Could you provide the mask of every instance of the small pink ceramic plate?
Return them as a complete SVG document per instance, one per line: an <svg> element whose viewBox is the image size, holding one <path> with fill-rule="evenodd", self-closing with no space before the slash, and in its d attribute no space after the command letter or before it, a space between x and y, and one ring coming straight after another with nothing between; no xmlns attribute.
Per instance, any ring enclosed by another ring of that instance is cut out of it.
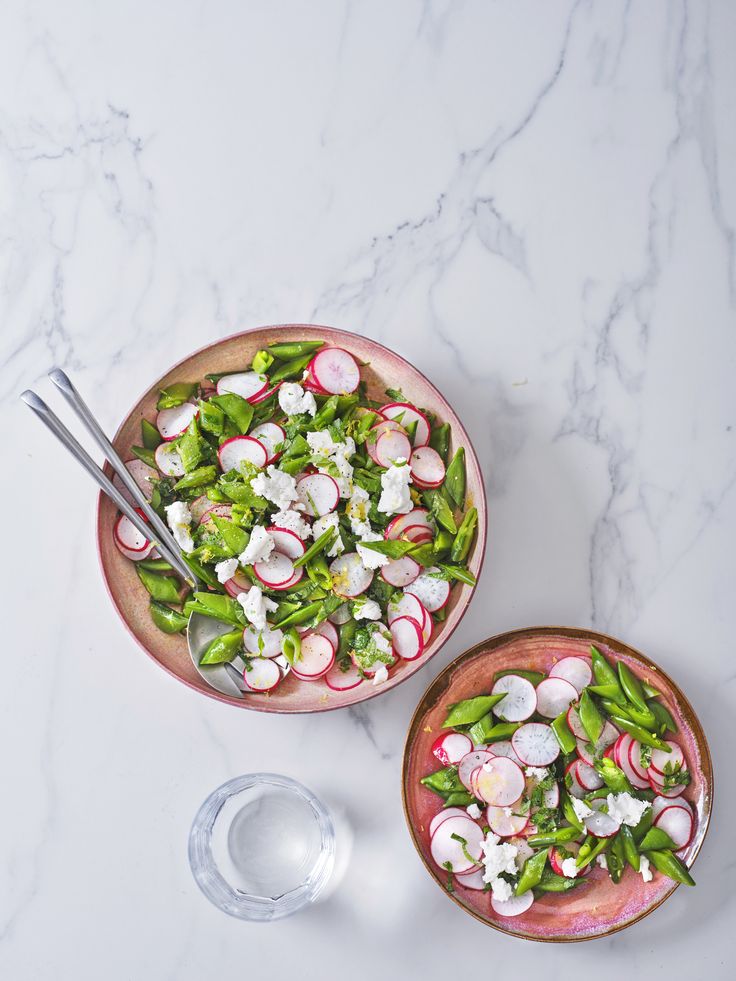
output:
<svg viewBox="0 0 736 981"><path fill-rule="evenodd" d="M420 371L397 354L374 341L352 333L319 326L296 324L253 329L218 341L185 358L154 383L130 411L115 435L114 444L124 461L132 457L131 447L139 443L141 418L154 419L158 391L175 382L201 380L206 374L243 370L258 350L276 342L323 339L328 345L346 348L363 364L361 375L367 384L368 397L387 402L386 388L400 389L408 401L426 409L451 425L451 454L460 444L466 448L468 502L478 509L477 537L467 564L478 579L484 556L487 515L483 482L478 460L463 425L441 394ZM376 688L366 680L356 688L342 692L331 691L322 680L308 683L289 675L272 694L253 694L243 698L222 694L205 683L193 666L183 636L162 634L151 621L148 610L149 597L140 582L133 563L124 558L114 544L112 531L117 509L104 495L99 495L97 526L98 546L104 579L114 604L125 625L145 651L169 673L192 688L215 699L252 710L279 713L323 711L355 704L391 689L416 672L440 650L459 623L472 596L473 588L459 583L452 591L445 621L435 625L435 633L420 659L400 662L386 683Z"/></svg>
<svg viewBox="0 0 736 981"><path fill-rule="evenodd" d="M675 683L646 656L610 637L577 628L543 627L517 630L484 641L462 654L433 681L421 700L411 722L404 751L402 792L406 819L414 844L428 871L447 896L480 921L503 932L535 941L566 942L587 940L612 934L640 920L667 899L678 885L658 872L648 884L629 868L618 885L614 885L604 870L596 867L581 885L565 894L548 894L538 898L526 913L512 918L499 916L491 907L489 893L459 887L452 895L446 891L447 873L437 868L430 855L429 822L439 809L439 797L421 785L420 778L439 768L430 748L441 728L448 704L488 691L495 672L513 667L548 672L556 661L567 655L589 656L590 644L594 644L606 657L626 662L639 678L656 686L679 726L676 738L684 749L692 779L684 795L690 802L696 816L696 828L691 844L677 855L690 867L705 839L712 807L713 787L712 765L705 735L692 707Z"/></svg>

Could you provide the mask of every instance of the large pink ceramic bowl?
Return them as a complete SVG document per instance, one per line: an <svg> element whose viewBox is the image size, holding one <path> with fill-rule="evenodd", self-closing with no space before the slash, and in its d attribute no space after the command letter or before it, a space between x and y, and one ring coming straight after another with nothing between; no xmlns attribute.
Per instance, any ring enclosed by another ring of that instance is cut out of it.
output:
<svg viewBox="0 0 736 981"><path fill-rule="evenodd" d="M596 866L581 885L565 894L548 894L537 900L527 912L514 918L499 917L491 907L489 894L459 887L453 895L446 892L447 873L437 868L430 855L429 822L442 804L437 796L420 784L420 778L439 767L430 747L441 728L447 705L489 690L495 672L513 667L546 672L564 655L588 655L592 643L607 657L625 662L639 678L655 685L677 722L679 733L674 737L684 749L693 780L683 795L691 802L696 818L695 834L689 846L679 854L688 866L692 865L706 835L712 807L713 789L712 765L705 735L692 707L673 680L644 655L610 637L577 628L539 627L509 632L484 641L462 654L433 681L421 700L411 722L404 753L402 790L405 814L412 839L429 873L452 900L485 924L512 935L536 941L561 942L581 941L609 935L631 925L657 908L677 887L676 883L656 872L652 881L645 884L640 876L628 868L618 886L613 884L605 871ZM697 902L697 890L692 890L692 902Z"/></svg>
<svg viewBox="0 0 736 981"><path fill-rule="evenodd" d="M154 420L158 391L175 382L200 380L208 373L242 370L258 350L278 341L324 339L329 345L347 348L365 366L360 370L371 398L387 402L385 388L400 389L409 401L434 413L439 419L449 422L452 430L451 453L462 444L466 451L468 500L478 508L478 530L468 567L479 578L484 552L487 518L485 494L478 460L462 423L441 394L421 372L399 355L372 340L348 332L312 325L294 324L255 329L225 338L185 358L152 384L127 415L113 441L124 461L131 457L131 447L140 441L140 419ZM430 644L418 660L401 662L384 685L376 687L365 681L357 688L343 692L334 692L322 681L307 683L290 676L272 693L241 698L226 696L209 687L193 668L183 636L162 634L152 623L148 610L149 597L138 578L133 563L122 557L111 537L117 509L103 494L98 500L97 537L103 574L110 596L125 625L145 651L164 669L191 688L220 701L258 711L283 713L324 711L358 703L395 687L426 664L448 640L463 616L474 589L459 583L452 591L445 621L437 625Z"/></svg>

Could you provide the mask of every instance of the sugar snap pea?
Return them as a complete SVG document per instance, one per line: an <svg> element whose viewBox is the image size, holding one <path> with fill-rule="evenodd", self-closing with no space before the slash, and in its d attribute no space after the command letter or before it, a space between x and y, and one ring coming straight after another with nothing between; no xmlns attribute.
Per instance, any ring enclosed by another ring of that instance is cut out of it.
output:
<svg viewBox="0 0 736 981"><path fill-rule="evenodd" d="M610 844L607 855L607 863L610 880L617 885L621 880L625 866L625 862L623 842L619 832L610 840Z"/></svg>
<svg viewBox="0 0 736 981"><path fill-rule="evenodd" d="M600 737L603 729L604 721L592 697L589 693L587 689L584 689L581 696L578 707L578 713L582 727L588 735L591 742L595 745Z"/></svg>
<svg viewBox="0 0 736 981"><path fill-rule="evenodd" d="M665 831L657 827L651 827L638 845L641 851L656 850L676 850L676 845Z"/></svg>
<svg viewBox="0 0 736 981"><path fill-rule="evenodd" d="M154 469L157 467L155 457L153 450L147 448L142 446L132 446L131 451L133 455Z"/></svg>
<svg viewBox="0 0 736 981"><path fill-rule="evenodd" d="M528 858L524 864L515 891L515 895L520 896L536 886L541 880L546 865L548 854L548 848L544 848Z"/></svg>
<svg viewBox="0 0 736 981"><path fill-rule="evenodd" d="M268 346L268 350L274 358L287 361L296 358L311 355L316 351L323 346L325 342L321 340L315 341L306 341L275 343Z"/></svg>
<svg viewBox="0 0 736 981"><path fill-rule="evenodd" d="M199 487L212 483L217 479L217 471L215 465L209 465L197 468L181 477L174 486L175 491Z"/></svg>
<svg viewBox="0 0 736 981"><path fill-rule="evenodd" d="M211 397L210 401L222 410L225 416L229 418L237 428L240 434L247 434L255 411L253 406L240 396L234 393L225 393Z"/></svg>
<svg viewBox="0 0 736 981"><path fill-rule="evenodd" d="M481 695L452 704L448 708L448 713L442 725L443 728L451 728L461 725L471 725L479 721L490 712L493 707L506 696L506 692L494 695Z"/></svg>
<svg viewBox="0 0 736 981"><path fill-rule="evenodd" d="M154 425L145 418L141 420L141 440L144 448L151 450L155 450L160 445L163 440L158 430Z"/></svg>
<svg viewBox="0 0 736 981"><path fill-rule="evenodd" d="M142 583L153 599L163 603L178 603L180 598L181 586L178 580L172 576L160 575L137 566L136 570Z"/></svg>
<svg viewBox="0 0 736 981"><path fill-rule="evenodd" d="M639 710L643 712L647 711L647 706L643 690L638 678L623 660L619 660L617 665L620 685L627 697Z"/></svg>
<svg viewBox="0 0 736 981"><path fill-rule="evenodd" d="M550 725L557 739L561 749L564 754L569 754L575 751L577 743L574 735L570 729L567 720L567 712L563 712L553 720Z"/></svg>
<svg viewBox="0 0 736 981"><path fill-rule="evenodd" d="M209 665L230 662L243 648L243 632L239 630L220 635L209 644L200 660L200 665Z"/></svg>
<svg viewBox="0 0 736 981"><path fill-rule="evenodd" d="M581 880L578 878L570 878L563 876L559 876L550 869L545 869L540 880L535 889L545 892L565 892L580 885Z"/></svg>
<svg viewBox="0 0 736 981"><path fill-rule="evenodd" d="M678 727L672 715L665 705L656 700L650 700L647 704L650 711L655 719L655 723L658 734L661 735L668 731L674 733L678 732Z"/></svg>
<svg viewBox="0 0 736 981"><path fill-rule="evenodd" d="M623 854L627 862L634 870L638 872L640 868L640 858L638 849L633 835L632 830L629 826L622 824L619 831L619 836L621 840L623 849Z"/></svg>
<svg viewBox="0 0 736 981"><path fill-rule="evenodd" d="M251 370L259 374L266 373L274 361L274 354L266 350L259 350L253 358L251 366Z"/></svg>
<svg viewBox="0 0 736 981"><path fill-rule="evenodd" d="M611 721L619 728L629 733L645 745L660 749L665 752L671 752L671 748L663 741L632 721L619 714L610 713Z"/></svg>
<svg viewBox="0 0 736 981"><path fill-rule="evenodd" d="M646 855L659 871L676 881L693 887L695 883L686 866L671 851L665 850L648 850Z"/></svg>
<svg viewBox="0 0 736 981"><path fill-rule="evenodd" d="M593 675L597 685L615 685L620 693L621 697L625 697L621 688L617 673L598 649L592 644L590 649L592 665ZM620 700L616 697L615 701Z"/></svg>
<svg viewBox="0 0 736 981"><path fill-rule="evenodd" d="M471 508L465 515L459 527L451 549L450 557L453 562L463 562L467 557L474 538L478 520L478 513L476 508Z"/></svg>
<svg viewBox="0 0 736 981"><path fill-rule="evenodd" d="M283 381L301 377L305 369L313 357L310 353L305 355L296 357L283 363L271 373L269 379L272 386Z"/></svg>
<svg viewBox="0 0 736 981"><path fill-rule="evenodd" d="M161 391L157 403L157 410L159 411L181 405L193 396L197 391L199 386L197 382L191 383L182 382L173 384Z"/></svg>
<svg viewBox="0 0 736 981"><path fill-rule="evenodd" d="M442 425L434 427L431 432L429 444L441 457L443 462L447 463L451 428L449 423L443 423Z"/></svg>
<svg viewBox="0 0 736 981"><path fill-rule="evenodd" d="M536 687L546 677L543 673L537 671L513 668L497 671L494 675L494 681L510 675L516 675L527 680Z"/></svg>
<svg viewBox="0 0 736 981"><path fill-rule="evenodd" d="M468 729L468 734L473 742L479 744L496 742L510 739L513 734L519 727L520 723L498 723L495 719L491 712Z"/></svg>
<svg viewBox="0 0 736 981"><path fill-rule="evenodd" d="M149 609L152 620L157 627L164 632L173 634L183 631L188 626L188 618L183 613L151 598Z"/></svg>
<svg viewBox="0 0 736 981"><path fill-rule="evenodd" d="M545 847L572 841L579 837L579 832L578 828L574 826L564 827L548 833L532 836L526 840L531 848Z"/></svg>
<svg viewBox="0 0 736 981"><path fill-rule="evenodd" d="M332 545L338 534L332 526L325 530L303 554L293 562L294 567L297 568L309 562L321 554L324 550Z"/></svg>
<svg viewBox="0 0 736 981"><path fill-rule="evenodd" d="M462 509L465 505L466 485L466 476L465 453L464 447L459 447L456 451L450 463L446 468L444 487L452 500L458 508Z"/></svg>
<svg viewBox="0 0 736 981"><path fill-rule="evenodd" d="M597 772L601 777L609 790L615 793L632 792L633 788L625 774L615 763L611 758L605 756L595 761L594 766Z"/></svg>

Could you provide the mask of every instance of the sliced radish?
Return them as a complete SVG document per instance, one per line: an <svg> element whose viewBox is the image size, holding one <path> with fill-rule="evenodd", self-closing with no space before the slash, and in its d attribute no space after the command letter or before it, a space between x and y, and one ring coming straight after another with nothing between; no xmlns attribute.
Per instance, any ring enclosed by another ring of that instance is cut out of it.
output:
<svg viewBox="0 0 736 981"><path fill-rule="evenodd" d="M458 765L458 777L467 790L471 790L471 776L474 770L478 769L486 762L493 758L492 754L488 751L484 750L474 750L462 758Z"/></svg>
<svg viewBox="0 0 736 981"><path fill-rule="evenodd" d="M575 760L566 767L565 774L567 790L570 795L578 799L584 798L588 792L586 788L582 786L577 776L577 767L580 760Z"/></svg>
<svg viewBox="0 0 736 981"><path fill-rule="evenodd" d="M170 441L184 433L198 413L197 407L190 403L186 402L178 406L161 410L157 413L156 424L159 432L165 441Z"/></svg>
<svg viewBox="0 0 736 981"><path fill-rule="evenodd" d="M215 505L203 513L199 521L199 525L207 525L213 517L217 517L230 519L232 514L232 505Z"/></svg>
<svg viewBox="0 0 736 981"><path fill-rule="evenodd" d="M588 764L582 760L578 760L576 773L578 782L588 791L593 791L599 789L604 786L604 781L593 766Z"/></svg>
<svg viewBox="0 0 736 981"><path fill-rule="evenodd" d="M288 557L293 561L301 557L306 550L306 547L301 539L293 532L287 529L278 528L277 526L269 526L266 530L272 538L274 542L275 549Z"/></svg>
<svg viewBox="0 0 736 981"><path fill-rule="evenodd" d="M618 759L617 764L623 772L633 787L641 790L650 788L648 780L640 777L638 771L634 769L631 763L631 744L636 741L627 733L623 733L619 738L614 746L618 746Z"/></svg>
<svg viewBox="0 0 736 981"><path fill-rule="evenodd" d="M336 653L339 645L339 635L334 625L328 621L323 621L313 628L313 632L328 638Z"/></svg>
<svg viewBox="0 0 736 981"><path fill-rule="evenodd" d="M424 508L416 508L407 513L396 516L388 525L385 532L385 538L393 540L397 540L402 537L404 530L410 527L418 525L426 527L434 538L434 526L430 519L428 510Z"/></svg>
<svg viewBox="0 0 736 981"><path fill-rule="evenodd" d="M405 592L416 596L428 612L433 613L443 608L446 604L450 595L450 585L448 581L440 578L436 578L435 574L441 571L436 567L430 567L405 588Z"/></svg>
<svg viewBox="0 0 736 981"><path fill-rule="evenodd" d="M263 444L267 454L267 465L275 462L281 455L283 449L277 449L286 441L286 434L283 428L278 424L271 422L265 422L257 426L251 431L250 436L257 439Z"/></svg>
<svg viewBox="0 0 736 981"><path fill-rule="evenodd" d="M302 680L312 681L325 676L335 662L335 651L328 638L316 633L309 633L301 637L301 655L292 667L293 673Z"/></svg>
<svg viewBox="0 0 736 981"><path fill-rule="evenodd" d="M665 743L670 749L669 753L656 748L652 750L650 767L655 773L664 777L667 772L667 767L682 767L686 761L680 745L670 740L666 740Z"/></svg>
<svg viewBox="0 0 736 981"><path fill-rule="evenodd" d="M415 660L423 654L424 646L422 627L411 617L401 617L394 620L390 625L390 629L394 651L404 660Z"/></svg>
<svg viewBox="0 0 736 981"><path fill-rule="evenodd" d="M526 679L518 675L511 674L499 678L495 683L491 693L495 695L503 693L505 696L498 704L494 706L493 711L498 718L508 722L518 722L530 718L536 710L537 704L536 692L533 685Z"/></svg>
<svg viewBox="0 0 736 981"><path fill-rule="evenodd" d="M498 899L491 895L491 905L495 913L502 917L516 917L526 912L532 906L534 899L532 889L519 896L512 895L508 900L503 901Z"/></svg>
<svg viewBox="0 0 736 981"><path fill-rule="evenodd" d="M129 518L125 515L121 514L115 523L113 531L116 544L125 550L136 553L146 551L152 543L146 536L142 534ZM134 509L145 523L146 519L141 510Z"/></svg>
<svg viewBox="0 0 736 981"><path fill-rule="evenodd" d="M199 524L204 515L216 506L216 502L212 501L205 495L201 495L189 504L190 515L191 513L194 524Z"/></svg>
<svg viewBox="0 0 736 981"><path fill-rule="evenodd" d="M574 656L569 656L561 658L549 672L549 678L561 678L569 682L579 693L592 682L592 671L590 659Z"/></svg>
<svg viewBox="0 0 736 981"><path fill-rule="evenodd" d="M308 366L308 368L303 378L302 385L304 389L320 395L327 396L330 394L316 382Z"/></svg>
<svg viewBox="0 0 736 981"><path fill-rule="evenodd" d="M668 798L661 795L654 797L651 807L653 820L665 809L671 806L679 806L689 810L692 816L692 811L689 802L683 797Z"/></svg>
<svg viewBox="0 0 736 981"><path fill-rule="evenodd" d="M246 668L243 675L245 683L253 692L265 692L273 689L281 682L282 674L280 668L273 660L262 658L255 658L250 661L250 667Z"/></svg>
<svg viewBox="0 0 736 981"><path fill-rule="evenodd" d="M154 486L151 482L159 479L158 471L139 459L133 459L125 462L125 466L146 500L150 501L153 494ZM135 505L136 501L117 473L113 477L113 483L129 504Z"/></svg>
<svg viewBox="0 0 736 981"><path fill-rule="evenodd" d="M411 617L421 624L423 622L424 612L424 608L416 596L409 593L404 593L400 594L395 594L387 604L387 619L390 626L393 620L403 616Z"/></svg>
<svg viewBox="0 0 736 981"><path fill-rule="evenodd" d="M423 487L429 488L441 486L445 478L445 465L439 453L430 446L419 446L412 451L409 463L412 474L413 481Z"/></svg>
<svg viewBox="0 0 736 981"><path fill-rule="evenodd" d="M243 592L247 593L252 586L252 582L245 574L238 570L233 577L225 582L224 585L226 592L234 598Z"/></svg>
<svg viewBox="0 0 736 981"><path fill-rule="evenodd" d="M521 763L515 751L511 742L506 740L493 743L488 747L488 751L494 756L503 756L511 759L517 763Z"/></svg>
<svg viewBox="0 0 736 981"><path fill-rule="evenodd" d="M385 565L380 568L380 575L386 582L395 587L400 588L404 588L414 582L418 577L421 571L421 566L409 556L401 557L403 558L391 560Z"/></svg>
<svg viewBox="0 0 736 981"><path fill-rule="evenodd" d="M432 541L434 536L431 530L425 526L421 525L410 525L402 533L401 538L406 540L415 544L424 544Z"/></svg>
<svg viewBox="0 0 736 981"><path fill-rule="evenodd" d="M217 381L217 391L219 395L230 393L235 394L248 401L252 400L265 392L268 387L267 377L252 371L227 375Z"/></svg>
<svg viewBox="0 0 736 981"><path fill-rule="evenodd" d="M404 462L408 460L412 452L409 440L405 434L395 431L387 431L380 435L375 445L375 460L380 467L388 468L399 461Z"/></svg>
<svg viewBox="0 0 736 981"><path fill-rule="evenodd" d="M537 710L543 716L554 719L563 712L567 711L569 707L578 697L578 691L570 682L562 678L547 677L536 686Z"/></svg>
<svg viewBox="0 0 736 981"><path fill-rule="evenodd" d="M292 560L283 553L273 550L266 560L257 562L253 565L253 570L258 578L268 587L277 589L286 585L293 576L295 571Z"/></svg>
<svg viewBox="0 0 736 981"><path fill-rule="evenodd" d="M637 739L632 739L629 744L628 752L629 764L638 777L648 785L648 769L643 767L641 763L641 744Z"/></svg>
<svg viewBox="0 0 736 981"><path fill-rule="evenodd" d="M487 883L484 878L484 869L480 868L466 873L455 875L455 882L458 887L479 891L485 891Z"/></svg>
<svg viewBox="0 0 736 981"><path fill-rule="evenodd" d="M382 420L370 428L365 444L365 448L372 461L377 465L387 466L387 464L381 464L377 452L377 444L382 435L386 433L396 433L402 435L406 440L407 456L404 458L407 459L411 452L411 445L406 437L405 431L399 424L389 420Z"/></svg>
<svg viewBox="0 0 736 981"><path fill-rule="evenodd" d="M559 744L551 727L543 723L527 723L519 727L513 735L511 740L514 750L521 761L525 766L540 767L548 766L556 760L559 754Z"/></svg>
<svg viewBox="0 0 736 981"><path fill-rule="evenodd" d="M358 596L367 590L373 579L373 572L365 567L357 553L347 553L334 559L329 568L333 581L333 590L338 596L351 597Z"/></svg>
<svg viewBox="0 0 736 981"><path fill-rule="evenodd" d="M362 683L363 678L358 668L351 661L344 671L339 661L335 661L325 674L325 681L328 687L335 691L344 691L352 689L356 687Z"/></svg>
<svg viewBox="0 0 736 981"><path fill-rule="evenodd" d="M442 734L435 740L432 746L432 754L445 766L453 765L457 763L474 748L469 737L462 733L451 732Z"/></svg>
<svg viewBox="0 0 736 981"><path fill-rule="evenodd" d="M283 632L279 629L266 628L265 630L258 630L251 626L244 628L243 636L245 649L251 654L267 658L272 658L277 656L282 652Z"/></svg>
<svg viewBox="0 0 736 981"><path fill-rule="evenodd" d="M360 370L353 356L348 352L339 348L325 348L316 353L309 366L309 370L316 383L327 393L338 395L350 394L356 390L360 382Z"/></svg>
<svg viewBox="0 0 736 981"><path fill-rule="evenodd" d="M417 424L413 443L415 447L425 446L429 443L430 431L430 426L426 416L413 406L407 403L398 402L385 405L379 410L386 418L395 420L405 427L410 427L415 421Z"/></svg>
<svg viewBox="0 0 736 981"><path fill-rule="evenodd" d="M529 819L528 814L513 814L513 808L488 805L485 812L487 822L492 832L500 837L509 837L521 834L528 824Z"/></svg>
<svg viewBox="0 0 736 981"><path fill-rule="evenodd" d="M581 739L587 741L589 738L586 731L582 725L577 708L576 706L571 706L567 713L566 719L569 727L577 739Z"/></svg>
<svg viewBox="0 0 736 981"><path fill-rule="evenodd" d="M154 450L154 456L157 467L165 476L175 476L179 477L185 475L185 470L178 450L168 442L163 442Z"/></svg>
<svg viewBox="0 0 736 981"><path fill-rule="evenodd" d="M555 847L550 850L549 857L551 867L556 874L568 878L574 878L588 874L593 866L590 863L582 868L577 869L574 876L565 876L563 869L563 862L568 858L577 856L580 849L580 843L572 841L561 846Z"/></svg>
<svg viewBox="0 0 736 981"><path fill-rule="evenodd" d="M506 807L520 799L524 789L524 775L520 766L508 757L496 756L483 764L481 770L476 779L476 785L481 799L488 804L500 807Z"/></svg>
<svg viewBox="0 0 736 981"><path fill-rule="evenodd" d="M600 838L607 838L611 837L617 833L620 826L619 822L615 820L607 814L599 810L594 810L592 814L586 817L583 822L588 832L594 836Z"/></svg>
<svg viewBox="0 0 736 981"><path fill-rule="evenodd" d="M252 405L258 405L265 401L277 392L280 387L281 383L279 383L274 386L266 389L258 395L253 397L249 400Z"/></svg>
<svg viewBox="0 0 736 981"><path fill-rule="evenodd" d="M691 810L680 806L671 806L663 808L653 820L653 825L668 834L674 843L677 850L684 848L691 842L694 830L694 822Z"/></svg>
<svg viewBox="0 0 736 981"><path fill-rule="evenodd" d="M460 817L467 818L468 816L464 809L457 807L448 807L435 814L430 823L429 828L430 838L436 829L443 821L453 817Z"/></svg>
<svg viewBox="0 0 736 981"><path fill-rule="evenodd" d="M154 542L150 542L148 546L141 551L131 550L127 549L123 546L114 538L116 546L123 556L131 561L138 562L148 558L156 558L158 555Z"/></svg>
<svg viewBox="0 0 736 981"><path fill-rule="evenodd" d="M340 498L340 490L335 480L330 475L319 473L312 473L302 477L295 483L300 502L304 505L304 512L311 517L320 517L332 512L337 508Z"/></svg>
<svg viewBox="0 0 736 981"><path fill-rule="evenodd" d="M223 472L240 469L240 462L246 462L252 464L260 469L266 466L268 455L264 444L250 436L234 436L222 443L218 451L218 459Z"/></svg>
<svg viewBox="0 0 736 981"><path fill-rule="evenodd" d="M480 827L467 816L450 818L440 823L436 828L431 838L430 851L433 859L440 868L450 869L456 873L473 870L481 862L484 835ZM458 840L463 839L465 844Z"/></svg>

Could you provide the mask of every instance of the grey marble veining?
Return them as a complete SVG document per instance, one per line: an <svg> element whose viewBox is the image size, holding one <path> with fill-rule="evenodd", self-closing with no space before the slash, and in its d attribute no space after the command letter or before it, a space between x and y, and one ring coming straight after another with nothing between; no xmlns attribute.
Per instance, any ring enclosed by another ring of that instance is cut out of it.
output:
<svg viewBox="0 0 736 981"><path fill-rule="evenodd" d="M7 979L150 979L330 977L350 971L357 977L525 971L557 981L571 975L724 978L733 966L733 864L728 831L733 810L734 620L736 281L735 7L731 3L401 1L106 3L9 0L0 6L0 405L3 411L6 664L1 701L0 974ZM100 579L94 544L94 491L16 399L27 385L49 395L45 372L55 363L69 370L109 431L147 384L187 352L238 329L300 319L331 324L378 338L407 356L442 389L466 422L484 467L491 511L487 559L477 598L445 651L401 688L352 711L311 718L256 717L204 700L172 682L134 646L114 615ZM416 700L439 668L477 639L513 626L553 622L586 625L616 634L659 660L688 692L709 733L718 782L714 823L696 867L697 893L682 890L646 921L607 941L551 948L511 940L482 927L448 903L421 868L403 825L398 784L404 731ZM304 781L339 811L354 836L347 872L328 900L300 917L269 927L249 926L218 914L196 890L185 859L189 822L202 799L219 781L255 768L285 772Z"/></svg>

